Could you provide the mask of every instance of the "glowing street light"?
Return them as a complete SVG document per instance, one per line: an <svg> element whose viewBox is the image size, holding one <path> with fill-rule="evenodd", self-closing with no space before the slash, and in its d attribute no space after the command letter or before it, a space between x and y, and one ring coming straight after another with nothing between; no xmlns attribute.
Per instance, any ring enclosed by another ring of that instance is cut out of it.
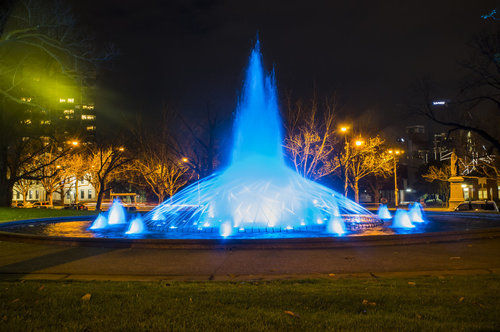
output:
<svg viewBox="0 0 500 332"><path fill-rule="evenodd" d="M345 126L341 126L343 127L340 127L340 130L342 133L346 133L347 132L349 128Z"/></svg>
<svg viewBox="0 0 500 332"><path fill-rule="evenodd" d="M364 141L360 139L359 139L355 141L355 146L360 147L364 144Z"/></svg>
<svg viewBox="0 0 500 332"><path fill-rule="evenodd" d="M126 149L123 147L121 147L117 149L121 152L122 152Z"/></svg>
<svg viewBox="0 0 500 332"><path fill-rule="evenodd" d="M75 140L71 141L70 142L71 145L76 147L77 146L80 144L79 141Z"/></svg>
<svg viewBox="0 0 500 332"><path fill-rule="evenodd" d="M186 163L190 160L188 158L184 157L182 158L182 162Z"/></svg>

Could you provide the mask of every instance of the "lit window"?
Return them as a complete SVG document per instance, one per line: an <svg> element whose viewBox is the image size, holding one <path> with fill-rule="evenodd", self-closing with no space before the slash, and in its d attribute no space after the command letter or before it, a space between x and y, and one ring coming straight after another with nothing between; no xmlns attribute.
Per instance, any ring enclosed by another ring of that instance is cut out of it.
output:
<svg viewBox="0 0 500 332"><path fill-rule="evenodd" d="M21 100L25 102L30 102L31 100L31 98L29 97L22 97Z"/></svg>
<svg viewBox="0 0 500 332"><path fill-rule="evenodd" d="M95 115L92 115L82 114L81 117L82 120L93 120L95 119Z"/></svg>
<svg viewBox="0 0 500 332"><path fill-rule="evenodd" d="M87 126L86 129L88 131L92 131L96 129L96 127L94 126Z"/></svg>
<svg viewBox="0 0 500 332"><path fill-rule="evenodd" d="M73 119L73 116L69 115L67 115L63 118L70 120L68 119Z"/></svg>
<svg viewBox="0 0 500 332"><path fill-rule="evenodd" d="M47 125L51 123L51 121L49 120L42 120L41 123L43 125Z"/></svg>
<svg viewBox="0 0 500 332"><path fill-rule="evenodd" d="M62 103L66 102L66 100L62 98L61 99L60 97L59 102Z"/></svg>
<svg viewBox="0 0 500 332"><path fill-rule="evenodd" d="M69 103L74 103L74 98L68 98L67 101Z"/></svg>
<svg viewBox="0 0 500 332"><path fill-rule="evenodd" d="M28 125L31 124L31 120L30 119L26 119L26 121L25 119L23 123Z"/></svg>
<svg viewBox="0 0 500 332"><path fill-rule="evenodd" d="M94 106L92 105L83 105L82 108L84 109L93 110L94 108Z"/></svg>
<svg viewBox="0 0 500 332"><path fill-rule="evenodd" d="M66 114L73 114L74 112L74 110L72 109L68 109L70 110L64 110L63 113Z"/></svg>

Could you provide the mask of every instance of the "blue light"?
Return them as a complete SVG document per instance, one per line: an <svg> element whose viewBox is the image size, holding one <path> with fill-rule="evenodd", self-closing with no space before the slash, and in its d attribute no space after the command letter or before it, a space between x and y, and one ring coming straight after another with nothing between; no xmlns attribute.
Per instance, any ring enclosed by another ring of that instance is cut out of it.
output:
<svg viewBox="0 0 500 332"><path fill-rule="evenodd" d="M394 217L391 227L394 228L413 228L415 227L411 222L409 215L407 211L402 209L398 209Z"/></svg>
<svg viewBox="0 0 500 332"><path fill-rule="evenodd" d="M285 165L282 148L282 128L277 99L276 87L273 73L267 75L263 69L259 41L251 53L240 100L237 107L233 131L233 143L230 165L221 172L202 179L182 190L149 213L143 218L146 226L159 230L177 229L182 232L195 230L209 233L215 229L221 237L235 236L237 232L257 232L271 230L297 231L306 227L316 227L322 231L340 235L344 234L346 228L342 215L362 214L371 215L366 209L328 188L303 177Z"/></svg>
<svg viewBox="0 0 500 332"><path fill-rule="evenodd" d="M108 222L106 218L106 217L101 214L100 213L96 219L95 219L90 228L92 230L104 229L105 228L108 226Z"/></svg>
<svg viewBox="0 0 500 332"><path fill-rule="evenodd" d="M144 233L146 229L145 228L142 218L140 216L132 220L127 231L126 230L126 234L140 234Z"/></svg>
<svg viewBox="0 0 500 332"><path fill-rule="evenodd" d="M424 223L425 221L424 217L423 216L422 208L420 203L415 202L415 203L411 205L408 213L409 215L409 217L412 223Z"/></svg>
<svg viewBox="0 0 500 332"><path fill-rule="evenodd" d="M496 9L494 9L489 13L481 16L484 20L488 20L486 19L491 18L493 20L497 20L496 15Z"/></svg>
<svg viewBox="0 0 500 332"><path fill-rule="evenodd" d="M119 199L115 199L112 205L109 210L108 217L108 224L111 225L121 224L126 223L126 213L124 208L120 200Z"/></svg>
<svg viewBox="0 0 500 332"><path fill-rule="evenodd" d="M387 205L383 204L382 203L379 207L378 212L378 217L383 220L389 219L393 218L392 217L389 210L388 209Z"/></svg>

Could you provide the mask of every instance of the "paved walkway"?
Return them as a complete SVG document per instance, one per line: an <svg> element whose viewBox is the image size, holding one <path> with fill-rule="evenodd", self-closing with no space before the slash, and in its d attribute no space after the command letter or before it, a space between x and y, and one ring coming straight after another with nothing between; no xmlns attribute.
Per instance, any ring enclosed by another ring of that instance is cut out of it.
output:
<svg viewBox="0 0 500 332"><path fill-rule="evenodd" d="M0 242L0 280L24 278L29 279L135 280L234 280L346 276L398 276L476 273L500 273L500 238L487 238L457 242L320 249L244 250L182 250L130 248L122 249L87 247L71 247L10 242Z"/></svg>

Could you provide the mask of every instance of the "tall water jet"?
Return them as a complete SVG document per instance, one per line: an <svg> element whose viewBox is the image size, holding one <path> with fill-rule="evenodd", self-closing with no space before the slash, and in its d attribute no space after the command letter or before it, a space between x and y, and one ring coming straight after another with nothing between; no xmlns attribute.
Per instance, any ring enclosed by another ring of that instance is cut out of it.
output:
<svg viewBox="0 0 500 332"><path fill-rule="evenodd" d="M415 203L411 205L408 214L409 212L409 215L411 222L416 223L424 223L425 221L422 210L421 204L417 202L415 202Z"/></svg>
<svg viewBox="0 0 500 332"><path fill-rule="evenodd" d="M200 180L184 189L146 215L144 220L149 230L163 232L175 231L192 232L216 232L222 237L236 236L242 232L268 232L311 230L327 233L343 234L347 228L345 223L358 227L362 225L379 224L380 220L362 207L332 190L303 177L285 165L282 148L282 131L274 75L266 75L263 68L259 41L251 53L240 100L238 104L234 123L233 146L229 166L221 172ZM357 220L352 222L354 215Z"/></svg>
<svg viewBox="0 0 500 332"><path fill-rule="evenodd" d="M126 222L126 213L124 208L120 200L119 199L115 199L112 204L112 205L109 210L108 215L108 224L111 225L122 224Z"/></svg>
<svg viewBox="0 0 500 332"><path fill-rule="evenodd" d="M380 219L384 220L391 219L392 217L388 208L387 205L383 204L382 203L379 207L377 214Z"/></svg>
<svg viewBox="0 0 500 332"><path fill-rule="evenodd" d="M394 228L413 228L416 227L412 224L407 211L402 209L398 209L393 219L391 227Z"/></svg>

